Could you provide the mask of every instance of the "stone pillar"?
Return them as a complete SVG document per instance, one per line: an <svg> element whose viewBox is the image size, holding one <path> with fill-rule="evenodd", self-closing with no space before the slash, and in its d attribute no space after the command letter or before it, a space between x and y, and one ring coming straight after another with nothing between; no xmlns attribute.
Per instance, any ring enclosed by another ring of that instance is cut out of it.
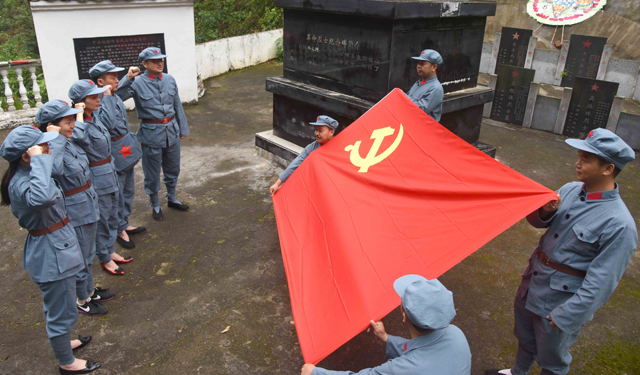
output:
<svg viewBox="0 0 640 375"><path fill-rule="evenodd" d="M563 134L564 127L568 113L569 106L572 94L573 89L571 88L565 87L562 96L559 110L556 122L554 129L554 134Z"/></svg>
<svg viewBox="0 0 640 375"><path fill-rule="evenodd" d="M0 74L2 75L2 79L4 84L4 89L5 87L4 93L6 97L8 107L8 111L13 111L17 109L14 105L13 93L9 85L9 81L7 76L8 74L8 67L3 67L5 68L0 69Z"/></svg>

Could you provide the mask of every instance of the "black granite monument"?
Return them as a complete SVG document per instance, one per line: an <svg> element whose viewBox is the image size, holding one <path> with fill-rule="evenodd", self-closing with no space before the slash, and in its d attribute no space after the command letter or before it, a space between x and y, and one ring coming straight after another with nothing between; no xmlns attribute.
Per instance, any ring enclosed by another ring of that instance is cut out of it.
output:
<svg viewBox="0 0 640 375"><path fill-rule="evenodd" d="M587 136L589 131L595 128L605 128L607 124L608 119L614 99L618 91L619 83L576 77L573 81L573 89L566 120L563 131L563 135L574 138L579 138L583 139Z"/></svg>
<svg viewBox="0 0 640 375"><path fill-rule="evenodd" d="M601 59L607 40L607 38L588 36L573 34L570 39L569 49L567 56L565 68L566 74L562 79L561 86L566 87L572 87L575 77L582 77L592 79L596 79Z"/></svg>
<svg viewBox="0 0 640 375"><path fill-rule="evenodd" d="M497 80L496 85L490 118L494 120L520 125L523 123L530 87L535 75L535 70L506 65L503 65L497 68Z"/></svg>
<svg viewBox="0 0 640 375"><path fill-rule="evenodd" d="M501 32L501 36L497 59L496 72L498 71L498 67L505 65L520 67L524 67L527 58L528 44L533 32L533 30L503 27Z"/></svg>
<svg viewBox="0 0 640 375"><path fill-rule="evenodd" d="M483 105L492 100L493 90L477 85L486 17L495 15L496 4L491 2L449 2L406 0L276 0L276 4L284 9L283 76L267 78L266 89L274 94L273 119L273 130L256 134L256 145L286 160L292 160L296 155L291 145L305 146L313 140L313 128L307 124L320 114L326 114L338 120L342 129L353 122L395 87L406 92L418 78L412 56L418 56L423 49L435 49L442 55L444 62L438 67L437 75L445 91L441 124L468 142L491 154L495 154L495 148L478 143Z"/></svg>

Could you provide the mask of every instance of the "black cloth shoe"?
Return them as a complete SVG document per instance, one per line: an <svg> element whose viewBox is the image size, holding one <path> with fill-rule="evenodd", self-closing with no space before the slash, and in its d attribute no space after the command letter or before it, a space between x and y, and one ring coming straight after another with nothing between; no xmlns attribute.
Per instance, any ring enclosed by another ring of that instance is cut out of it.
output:
<svg viewBox="0 0 640 375"><path fill-rule="evenodd" d="M126 234L133 235L138 234L146 231L146 228L141 226L139 226L132 230L124 230L128 233Z"/></svg>
<svg viewBox="0 0 640 375"><path fill-rule="evenodd" d="M108 301L113 299L115 296L115 292L99 287L95 287L94 290L94 295L90 296L93 301L102 302Z"/></svg>
<svg viewBox="0 0 640 375"><path fill-rule="evenodd" d="M86 362L85 369L79 370L66 370L59 367L59 369L60 375L61 375L84 374L92 372L97 369L101 366L101 364L90 359L89 358Z"/></svg>
<svg viewBox="0 0 640 375"><path fill-rule="evenodd" d="M152 213L153 219L159 221L163 219L163 216L161 208L157 213L152 207Z"/></svg>
<svg viewBox="0 0 640 375"><path fill-rule="evenodd" d="M187 204L181 203L176 203L169 201L168 203L168 207L173 208L180 210L185 211L189 209L189 207Z"/></svg>
<svg viewBox="0 0 640 375"><path fill-rule="evenodd" d="M77 339L81 341L81 343L78 347L71 349L74 351L80 349L84 347L91 341L92 337L93 336L89 336L85 337L79 335Z"/></svg>
<svg viewBox="0 0 640 375"><path fill-rule="evenodd" d="M135 245L131 238L130 238L128 242L118 235L116 237L116 241L124 248L130 249L135 247Z"/></svg>
<svg viewBox="0 0 640 375"><path fill-rule="evenodd" d="M81 313L93 316L101 316L107 313L108 309L100 303L89 298L83 305L78 304L78 301L76 304L78 312Z"/></svg>

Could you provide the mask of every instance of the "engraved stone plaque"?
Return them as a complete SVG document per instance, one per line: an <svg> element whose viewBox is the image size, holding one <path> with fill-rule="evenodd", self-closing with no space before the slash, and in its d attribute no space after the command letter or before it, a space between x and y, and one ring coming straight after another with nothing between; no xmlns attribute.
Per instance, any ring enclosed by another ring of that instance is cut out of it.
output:
<svg viewBox="0 0 640 375"><path fill-rule="evenodd" d="M526 109L529 91L535 74L535 70L506 65L502 65L497 68L498 75L490 118L494 120L520 125L522 126Z"/></svg>
<svg viewBox="0 0 640 375"><path fill-rule="evenodd" d="M563 132L565 136L584 139L587 135L589 131L597 127L602 128L606 127L609 115L614 99L619 87L619 83L576 77L573 83L573 91Z"/></svg>

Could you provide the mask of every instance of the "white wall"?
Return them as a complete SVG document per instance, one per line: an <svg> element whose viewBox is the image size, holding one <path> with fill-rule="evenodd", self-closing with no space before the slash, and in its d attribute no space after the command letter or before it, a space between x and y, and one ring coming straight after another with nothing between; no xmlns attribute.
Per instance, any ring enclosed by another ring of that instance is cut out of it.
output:
<svg viewBox="0 0 640 375"><path fill-rule="evenodd" d="M278 29L269 31L228 38L204 43L196 45L196 63L198 72L203 80L215 76L225 73L231 70L241 69L250 66L256 65L272 59L276 57L276 40L283 37L283 29Z"/></svg>
<svg viewBox="0 0 640 375"><path fill-rule="evenodd" d="M81 3L75 0L65 1L31 1L31 6L36 34L49 98L68 100L67 94L70 87L78 78L73 39L78 38L101 37L164 33L168 72L176 78L180 97L183 102L197 101L197 78L195 52L195 38L193 8L193 0L138 0L97 2L91 1Z"/></svg>

